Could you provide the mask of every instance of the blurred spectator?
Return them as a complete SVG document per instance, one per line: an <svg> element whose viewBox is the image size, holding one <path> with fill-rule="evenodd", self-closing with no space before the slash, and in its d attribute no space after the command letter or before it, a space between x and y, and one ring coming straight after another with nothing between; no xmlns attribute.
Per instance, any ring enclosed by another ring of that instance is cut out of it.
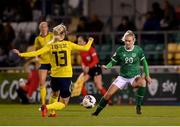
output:
<svg viewBox="0 0 180 127"><path fill-rule="evenodd" d="M4 49L6 45L5 42L5 37L4 39L5 34L4 27L2 23L0 21L0 47L2 47Z"/></svg>
<svg viewBox="0 0 180 127"><path fill-rule="evenodd" d="M88 25L87 18L85 17L81 17L79 23L77 27L77 32L88 32Z"/></svg>
<svg viewBox="0 0 180 127"><path fill-rule="evenodd" d="M17 9L16 8L7 6L4 10L3 13L3 21L13 21L17 19L17 14L18 16L17 11Z"/></svg>
<svg viewBox="0 0 180 127"><path fill-rule="evenodd" d="M152 12L154 16L154 18L160 21L163 17L164 16L164 12L163 11L160 7L159 3L158 2L154 2L152 5Z"/></svg>
<svg viewBox="0 0 180 127"><path fill-rule="evenodd" d="M1 20L6 21L31 21L32 19L32 6L31 8L32 4L31 5L32 1L33 0L16 0L18 1L12 0L1 0L1 7L0 5L1 9L0 8L1 12L0 13L1 17L0 15Z"/></svg>
<svg viewBox="0 0 180 127"><path fill-rule="evenodd" d="M35 3L33 7L32 16L33 21L34 21L38 22L40 18L41 16L42 18L42 12L39 7L38 3Z"/></svg>
<svg viewBox="0 0 180 127"><path fill-rule="evenodd" d="M79 15L83 15L83 0L68 0L68 2L69 14L73 15L74 17L74 15L78 16Z"/></svg>
<svg viewBox="0 0 180 127"><path fill-rule="evenodd" d="M77 31L77 28L80 21L79 17L72 17L69 25L68 28L69 33L73 33Z"/></svg>
<svg viewBox="0 0 180 127"><path fill-rule="evenodd" d="M14 43L10 43L12 44L7 47L9 47L8 56L8 66L12 67L17 66L21 66L23 64L24 60L25 59L21 58L15 54L13 53L11 49L18 48L22 51L25 51L27 46L25 39L24 32L22 31L18 33L18 35L13 42Z"/></svg>
<svg viewBox="0 0 180 127"><path fill-rule="evenodd" d="M101 32L103 28L104 24L103 23L99 18L97 15L93 15L90 17L89 30L92 32Z"/></svg>
<svg viewBox="0 0 180 127"><path fill-rule="evenodd" d="M90 21L88 26L89 28L89 32L102 32L103 30L104 23L100 20L98 16L94 14L94 16L93 14L90 18ZM92 36L94 39L94 43L98 44L99 42L100 44L100 40L101 41L106 42L104 41L103 41L104 37L100 38L102 37L101 36L93 34L94 35L89 35ZM99 39L103 39L101 40Z"/></svg>
<svg viewBox="0 0 180 127"><path fill-rule="evenodd" d="M33 34L30 36L30 37L28 45L26 52L35 51L36 49L34 45L34 41L37 35Z"/></svg>
<svg viewBox="0 0 180 127"><path fill-rule="evenodd" d="M2 48L0 48L0 67L6 67L7 65L7 56Z"/></svg>
<svg viewBox="0 0 180 127"><path fill-rule="evenodd" d="M32 21L32 12L31 1L29 0L18 0L17 4L18 12L20 15L20 21Z"/></svg>
<svg viewBox="0 0 180 127"><path fill-rule="evenodd" d="M5 46L6 44L5 49L5 51L8 55L8 51L11 49L12 43L15 38L15 32L10 23L11 22L7 22L5 26L4 27L5 37L4 35L5 41Z"/></svg>
<svg viewBox="0 0 180 127"><path fill-rule="evenodd" d="M176 19L175 10L173 6L166 0L164 0L164 4L163 2L164 6L164 16L160 23L161 27L161 29L165 30L169 30L173 29L176 25Z"/></svg>
<svg viewBox="0 0 180 127"><path fill-rule="evenodd" d="M26 37L25 36L25 32L23 31L19 31L17 34L17 36L13 42L12 46L11 44L11 49L14 49L12 47L20 49L22 51L26 51L27 43Z"/></svg>
<svg viewBox="0 0 180 127"><path fill-rule="evenodd" d="M0 9L0 21L1 21L3 16L3 12L5 7L4 4L5 6L5 1L3 0L1 0Z"/></svg>
<svg viewBox="0 0 180 127"><path fill-rule="evenodd" d="M147 12L146 17L145 24L144 22L143 30L160 30L160 20L156 18L154 14L152 13L154 12Z"/></svg>
<svg viewBox="0 0 180 127"><path fill-rule="evenodd" d="M123 16L119 25L117 26L116 31L116 32L120 32L130 30L134 30L135 32L136 28L135 25L129 20L128 16ZM121 41L120 37L124 35L123 34L119 34L115 36L115 43L117 44Z"/></svg>
<svg viewBox="0 0 180 127"><path fill-rule="evenodd" d="M128 16L123 16L121 20L121 22L118 26L116 30L118 32L130 30L134 30L132 31L136 30L136 28L134 24L129 20Z"/></svg>
<svg viewBox="0 0 180 127"><path fill-rule="evenodd" d="M143 26L143 30L146 31L155 31L160 30L160 20L156 18L153 12L147 12L146 14L146 18L145 22ZM155 44L159 43L163 43L164 41L164 35L162 34L149 34L151 33L147 34L145 33L141 35L142 42L146 42L146 44L151 43L151 44L153 43Z"/></svg>
<svg viewBox="0 0 180 127"><path fill-rule="evenodd" d="M53 2L52 9L53 7L52 14L58 16L61 15L59 16L64 16L65 14L65 9L67 9L65 4L65 0L54 0L50 2Z"/></svg>

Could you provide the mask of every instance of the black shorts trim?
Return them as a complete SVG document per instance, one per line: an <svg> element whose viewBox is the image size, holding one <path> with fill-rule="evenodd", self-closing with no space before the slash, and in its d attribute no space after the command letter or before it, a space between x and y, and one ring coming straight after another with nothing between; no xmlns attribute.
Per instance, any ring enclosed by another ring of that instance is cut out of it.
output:
<svg viewBox="0 0 180 127"><path fill-rule="evenodd" d="M39 68L39 70L51 70L51 65L49 64L41 64Z"/></svg>
<svg viewBox="0 0 180 127"><path fill-rule="evenodd" d="M103 74L102 73L102 70L100 65L98 64L97 64L92 68L90 68L88 74L92 77L99 75Z"/></svg>

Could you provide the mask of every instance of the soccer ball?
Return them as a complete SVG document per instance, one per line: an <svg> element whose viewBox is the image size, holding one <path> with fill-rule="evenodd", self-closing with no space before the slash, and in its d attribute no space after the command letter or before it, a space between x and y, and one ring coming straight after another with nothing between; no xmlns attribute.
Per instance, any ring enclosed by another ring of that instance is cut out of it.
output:
<svg viewBox="0 0 180 127"><path fill-rule="evenodd" d="M94 96L90 95L86 95L83 100L82 103L85 108L93 108L95 106L96 100Z"/></svg>

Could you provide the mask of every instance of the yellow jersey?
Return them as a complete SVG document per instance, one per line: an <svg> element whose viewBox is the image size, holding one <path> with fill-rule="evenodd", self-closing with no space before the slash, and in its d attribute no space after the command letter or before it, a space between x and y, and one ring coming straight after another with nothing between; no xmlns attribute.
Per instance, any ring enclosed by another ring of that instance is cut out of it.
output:
<svg viewBox="0 0 180 127"><path fill-rule="evenodd" d="M91 45L93 42L91 39L87 44L83 46L75 44L75 43L68 41L54 42L50 44L48 44L42 48L36 51L29 52L25 53L20 53L20 56L23 57L35 57L35 56L49 52L50 56L50 61L49 61L51 65L51 76L54 77L72 77L73 72L72 71L71 56L71 52L72 50L87 51L90 49Z"/></svg>
<svg viewBox="0 0 180 127"><path fill-rule="evenodd" d="M40 49L46 45L47 43L53 39L53 33L50 32L44 37L40 35L35 38L34 46L36 50ZM49 56L50 58L49 53L43 53L45 54L41 54L39 57L39 63L42 64L49 64L50 59Z"/></svg>

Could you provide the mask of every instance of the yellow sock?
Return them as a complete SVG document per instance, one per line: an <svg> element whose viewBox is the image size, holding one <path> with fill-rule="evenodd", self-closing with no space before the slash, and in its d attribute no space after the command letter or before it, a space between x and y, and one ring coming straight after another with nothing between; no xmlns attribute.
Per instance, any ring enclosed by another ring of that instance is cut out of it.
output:
<svg viewBox="0 0 180 127"><path fill-rule="evenodd" d="M40 92L41 100L42 105L45 105L46 99L46 87L45 86L41 86L40 88Z"/></svg>
<svg viewBox="0 0 180 127"><path fill-rule="evenodd" d="M58 97L55 97L51 95L49 100L49 104L51 104L58 101ZM50 110L50 114L55 114L55 110L51 109L53 110Z"/></svg>
<svg viewBox="0 0 180 127"><path fill-rule="evenodd" d="M65 104L61 102L54 102L54 103L46 105L47 109L50 110L54 109L55 110L62 110L65 106Z"/></svg>

